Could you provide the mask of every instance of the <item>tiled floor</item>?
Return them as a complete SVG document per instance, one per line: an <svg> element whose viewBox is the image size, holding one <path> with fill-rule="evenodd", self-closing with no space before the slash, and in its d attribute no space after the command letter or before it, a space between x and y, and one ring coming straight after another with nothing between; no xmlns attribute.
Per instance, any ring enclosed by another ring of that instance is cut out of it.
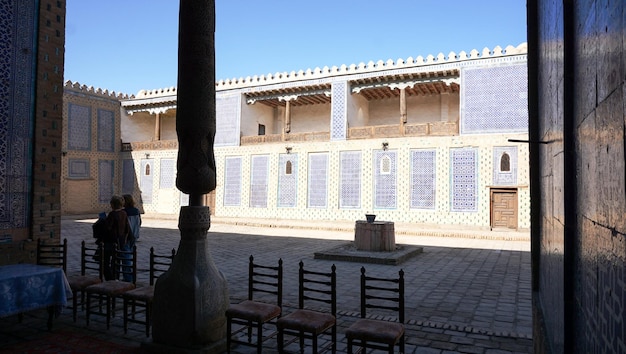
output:
<svg viewBox="0 0 626 354"><path fill-rule="evenodd" d="M338 352L345 352L346 344L343 332L359 315L358 275L361 266L365 266L369 274L380 276L396 276L399 269L404 269L406 282L406 353L432 353L455 352L483 353L532 352L532 331L530 275L530 242L526 233L499 233L495 231L459 231L433 230L429 237L427 230L414 231L416 225L396 225L396 243L423 246L423 252L396 266L313 259L314 252L326 250L351 241L353 237L350 223L332 223L332 230L320 223L298 223L279 221L247 220L248 225L235 225L232 219L213 218L208 237L210 252L215 264L225 275L229 285L230 302L239 302L246 296L247 262L251 253L257 259L273 263L282 257L285 271L284 310L286 314L297 306L297 266L301 260L311 269L325 271L333 264L337 265L338 287ZM80 312L78 322L72 323L71 311L67 309L55 323L55 330L70 330L136 347L149 340L140 325L132 325L127 335L123 333L121 317L114 318L112 328L107 330L102 319L92 319L89 328L85 327L84 312ZM140 265L139 283L147 283L148 257L150 246L163 253L177 247L180 238L176 220L144 218L140 239L137 245ZM0 351L12 344L26 341L45 331L45 312L39 316L36 312L27 315L21 325L17 323L17 317L0 318ZM91 242L91 219L65 219L62 224L62 237L69 239L68 274L79 271L80 240ZM276 352L276 339L265 341L264 353ZM237 347L235 353L253 353L253 348ZM297 352L297 344L286 348L290 352ZM261 227L265 221L275 227ZM445 232L461 237L446 237Z"/></svg>

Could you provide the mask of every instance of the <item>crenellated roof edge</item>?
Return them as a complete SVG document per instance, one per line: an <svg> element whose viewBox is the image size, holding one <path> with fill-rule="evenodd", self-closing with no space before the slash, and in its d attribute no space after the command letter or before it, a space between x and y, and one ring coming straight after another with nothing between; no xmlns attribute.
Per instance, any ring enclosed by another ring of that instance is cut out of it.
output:
<svg viewBox="0 0 626 354"><path fill-rule="evenodd" d="M527 43L523 43L515 47L510 45L503 49L499 45L492 49L484 48L481 53L475 49L466 54L465 50L458 53L450 52L447 56L440 52L437 56L429 55L426 57L419 56L415 58L410 57L406 59L402 59L382 61L364 63L337 66L311 69L305 71L279 72L272 74L242 78L235 78L227 80L219 80L216 84L216 88L220 90L239 88L252 85L262 85L281 82L315 79L331 76L342 75L356 74L386 70L456 62L477 59L484 59L523 54L527 54Z"/></svg>
<svg viewBox="0 0 626 354"><path fill-rule="evenodd" d="M504 48L497 46L492 49L486 47L480 52L475 49L468 53L464 51L457 53L452 51L446 55L440 52L437 56L429 55L425 57L419 56L412 58L382 61L355 64L319 68L288 72L278 72L274 74L248 76L244 78L223 79L216 82L216 90L228 90L254 86L324 78L335 76L369 73L386 70L407 68L450 63L482 59L487 59L527 54L527 43L523 42L516 47L510 45ZM172 95L176 95L176 87L151 90L142 90L138 92L136 98L146 98Z"/></svg>
<svg viewBox="0 0 626 354"><path fill-rule="evenodd" d="M70 80L66 80L64 83L64 87L70 89L86 92L90 94L94 94L102 96L107 98L122 99L131 99L135 97L134 95L130 95L123 93L117 93L114 91L110 91L106 89L96 88L82 84L78 82L73 82Z"/></svg>

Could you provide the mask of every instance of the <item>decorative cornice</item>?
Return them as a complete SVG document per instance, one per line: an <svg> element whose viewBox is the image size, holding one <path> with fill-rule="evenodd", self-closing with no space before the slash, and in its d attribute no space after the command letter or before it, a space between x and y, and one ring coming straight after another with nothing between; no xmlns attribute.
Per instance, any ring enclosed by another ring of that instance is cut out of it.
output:
<svg viewBox="0 0 626 354"><path fill-rule="evenodd" d="M77 82L73 82L70 80L66 80L64 84L64 88L89 94L102 96L102 97L118 99L131 99L135 97L133 95L129 96L128 94L121 93L117 93L114 91L109 91L105 89L98 88L94 88L93 86L82 85Z"/></svg>
<svg viewBox="0 0 626 354"><path fill-rule="evenodd" d="M475 49L468 53L461 51L460 53L450 52L447 56L442 53L436 56L429 55L425 58L420 56L414 59L410 57L406 59L399 59L395 62L390 59L385 62L381 60L375 63L371 61L366 64L362 62L357 65L353 64L349 66L343 65L340 67L334 66L330 68L326 67L321 69L317 67L313 70L285 72L272 74L242 78L235 78L227 80L219 80L216 84L216 90L222 90L237 89L249 86L257 86L285 82L305 80L364 73L371 73L381 71L450 63L480 59L485 59L518 55L523 54L527 54L527 43L523 43L515 47L509 45L503 50L500 46L496 46L493 50L486 48L481 52Z"/></svg>
<svg viewBox="0 0 626 354"><path fill-rule="evenodd" d="M340 76L376 74L378 72L394 70L411 69L436 65L455 64L455 66L472 61L483 61L523 55L527 55L527 43L522 43L515 47L510 45L503 49L499 45L492 49L485 48L480 52L475 49L468 53L464 51L458 53L450 52L447 56L440 52L437 56L429 55L425 57L420 56L413 58L402 59L373 62L345 65L329 67L301 70L297 72L293 71L289 73L285 72L251 77L220 80L216 82L216 90L223 91L270 85L284 84L292 82L301 82L307 80L317 80ZM138 92L136 98L150 98L170 96L176 97L176 87L151 90L142 90Z"/></svg>

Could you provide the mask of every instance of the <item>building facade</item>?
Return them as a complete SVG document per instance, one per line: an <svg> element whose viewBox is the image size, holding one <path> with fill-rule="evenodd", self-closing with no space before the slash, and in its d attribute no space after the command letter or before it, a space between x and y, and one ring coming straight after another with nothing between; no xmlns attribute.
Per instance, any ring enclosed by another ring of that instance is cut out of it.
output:
<svg viewBox="0 0 626 354"><path fill-rule="evenodd" d="M528 134L526 44L515 47L417 58L319 69L216 82L216 124L215 151L218 187L206 200L213 214L221 217L323 220L359 220L367 213L376 213L379 220L449 226L463 225L486 229L493 228L529 229ZM65 182L89 195L89 201L73 201L69 195L63 200L64 211L70 213L98 212L106 208L111 193L133 193L147 215L176 217L181 205L186 205L188 198L175 187L177 148L175 125L176 109L176 88L141 91L134 96L116 95L67 81L64 110L68 128L64 145L67 155L64 161Z"/></svg>

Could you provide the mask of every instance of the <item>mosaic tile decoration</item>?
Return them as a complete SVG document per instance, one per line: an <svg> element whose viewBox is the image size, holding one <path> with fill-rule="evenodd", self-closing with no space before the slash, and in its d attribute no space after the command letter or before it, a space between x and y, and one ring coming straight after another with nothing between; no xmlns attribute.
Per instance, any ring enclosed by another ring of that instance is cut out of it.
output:
<svg viewBox="0 0 626 354"><path fill-rule="evenodd" d="M189 195L184 193L180 192L179 203L180 206L188 206L189 204Z"/></svg>
<svg viewBox="0 0 626 354"><path fill-rule="evenodd" d="M115 116L113 112L109 110L98 109L97 113L98 115L98 150L105 152L114 152L115 148L114 146L115 138Z"/></svg>
<svg viewBox="0 0 626 354"><path fill-rule="evenodd" d="M326 208L328 195L327 191L328 187L328 165L329 157L328 153L309 153L308 182L307 205L311 208Z"/></svg>
<svg viewBox="0 0 626 354"><path fill-rule="evenodd" d="M141 174L140 181L141 195L141 199L142 203L147 204L152 204L153 200L153 177L154 173L153 168L153 160L149 159L141 159Z"/></svg>
<svg viewBox="0 0 626 354"><path fill-rule="evenodd" d="M347 82L336 82L332 84L331 95L332 99L331 114L331 125L330 129L331 133L330 137L331 141L346 140L347 134L347 94L348 96Z"/></svg>
<svg viewBox="0 0 626 354"><path fill-rule="evenodd" d="M236 157L226 157L224 161L224 193L223 202L224 206L241 206L242 171L242 158L238 156Z"/></svg>
<svg viewBox="0 0 626 354"><path fill-rule="evenodd" d="M478 200L477 185L478 179L477 152L477 148L456 148L450 150L451 184L451 211L463 212L472 211L477 211Z"/></svg>
<svg viewBox="0 0 626 354"><path fill-rule="evenodd" d="M216 96L216 131L214 143L214 146L238 146L240 143L240 127L241 105L241 97L240 93L236 96L230 95L223 95L218 93Z"/></svg>
<svg viewBox="0 0 626 354"><path fill-rule="evenodd" d="M340 151L340 170L339 193L339 208L361 208L361 176L362 172L361 161L361 151Z"/></svg>
<svg viewBox="0 0 626 354"><path fill-rule="evenodd" d="M279 161L278 186L277 207L295 207L297 200L297 189L298 167L297 163L298 159L298 154L289 153L291 154L279 154ZM291 163L291 171L287 171L287 164Z"/></svg>
<svg viewBox="0 0 626 354"><path fill-rule="evenodd" d="M411 150L411 186L410 207L414 209L434 209L436 198L436 150L421 150Z"/></svg>
<svg viewBox="0 0 626 354"><path fill-rule="evenodd" d="M265 208L267 207L268 188L269 170L269 155L257 155L251 157L250 191L249 202L250 207Z"/></svg>
<svg viewBox="0 0 626 354"><path fill-rule="evenodd" d="M68 141L67 145L69 150L80 150L87 151L91 150L91 107L83 106L70 103L68 105Z"/></svg>
<svg viewBox="0 0 626 354"><path fill-rule="evenodd" d="M133 159L124 159L122 162L122 194L133 194L135 189L136 177L136 173Z"/></svg>
<svg viewBox="0 0 626 354"><path fill-rule="evenodd" d="M176 168L176 161L173 159L160 159L160 188L165 189L171 189L175 188Z"/></svg>
<svg viewBox="0 0 626 354"><path fill-rule="evenodd" d="M464 69L461 78L461 111L460 130L461 134L516 132L528 132L528 112L527 93L528 85L526 65L511 65L486 68Z"/></svg>
<svg viewBox="0 0 626 354"><path fill-rule="evenodd" d="M68 178L75 179L85 179L90 178L90 159L77 159L73 158L68 160Z"/></svg>
<svg viewBox="0 0 626 354"><path fill-rule="evenodd" d="M104 204L108 204L114 194L114 160L98 160L98 197L99 203Z"/></svg>
<svg viewBox="0 0 626 354"><path fill-rule="evenodd" d="M508 185L512 186L517 185L518 163L517 150L517 146L509 146L505 147L493 147L493 185L504 186ZM504 154L508 155L509 161L509 171L501 171L501 164Z"/></svg>
<svg viewBox="0 0 626 354"><path fill-rule="evenodd" d="M392 150L378 150L374 152L374 159L373 163L374 167L374 208L379 209L395 209L397 206L397 152Z"/></svg>
<svg viewBox="0 0 626 354"><path fill-rule="evenodd" d="M36 52L34 35L37 24L36 18L38 1L30 0L0 0L0 39L2 46L0 57L0 93L0 229L21 228L30 224L30 195L31 185L26 182L32 180L32 129L34 117L31 108L34 101L34 80L33 76Z"/></svg>

